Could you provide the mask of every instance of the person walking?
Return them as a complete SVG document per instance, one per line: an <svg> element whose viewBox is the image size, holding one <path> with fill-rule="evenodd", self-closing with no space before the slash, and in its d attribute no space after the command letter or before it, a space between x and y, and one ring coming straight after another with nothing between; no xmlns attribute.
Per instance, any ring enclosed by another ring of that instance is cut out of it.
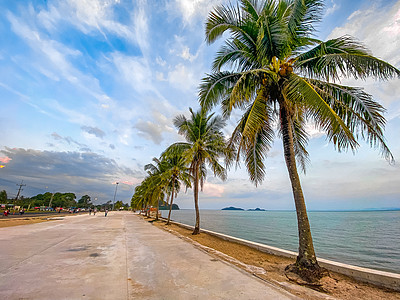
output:
<svg viewBox="0 0 400 300"><path fill-rule="evenodd" d="M105 217L106 217L108 213L108 209L105 209Z"/></svg>

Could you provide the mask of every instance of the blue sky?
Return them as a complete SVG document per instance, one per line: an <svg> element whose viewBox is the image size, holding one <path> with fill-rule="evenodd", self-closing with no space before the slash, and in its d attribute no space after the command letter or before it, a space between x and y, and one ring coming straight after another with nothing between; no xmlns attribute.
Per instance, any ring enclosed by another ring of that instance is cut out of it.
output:
<svg viewBox="0 0 400 300"><path fill-rule="evenodd" d="M64 0L12 1L0 0L0 157L0 190L5 189L10 196L15 196L18 184L23 180L26 185L21 195L30 196L45 192L75 192L78 198L87 193L101 203L112 199L115 188L114 182L119 182L117 200L129 202L135 186L146 176L143 167L172 143L181 140L173 126L172 119L178 114L188 114L188 107L198 108L197 89L201 78L210 70L212 60L222 41L209 45L205 44L204 31L205 18L213 5L227 1L197 0L133 1L117 0ZM385 82L346 80L342 83L363 87L387 108L386 138L398 164L389 165L376 150L370 148L363 141L357 154L334 152L333 145L328 144L323 134L310 127L309 149L311 162L306 175L301 176L308 209L362 209L400 207L400 143L399 139L400 117L400 79ZM357 1L327 0L323 21L318 27L317 37L324 39L350 34L362 41L377 56L400 68L400 1L388 0L383 1L361 0ZM230 170L227 182L222 182L210 176L200 197L201 208L220 208L231 205L247 208L262 207L268 209L294 209L291 190L283 157L281 141L277 140L266 161L267 179L257 188L250 183L244 169ZM193 195L190 189L186 194L181 192L175 202L183 208L193 208ZM224 132L229 136L234 124L230 120Z"/></svg>

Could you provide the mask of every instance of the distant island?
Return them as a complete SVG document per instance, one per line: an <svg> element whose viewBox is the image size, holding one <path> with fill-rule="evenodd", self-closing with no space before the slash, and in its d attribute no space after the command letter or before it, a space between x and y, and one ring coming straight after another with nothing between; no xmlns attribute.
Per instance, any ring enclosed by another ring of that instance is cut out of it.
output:
<svg viewBox="0 0 400 300"><path fill-rule="evenodd" d="M232 210L239 211L243 211L246 209L234 207L230 206L232 207L227 207L220 210ZM255 209L247 209L247 211L267 211L264 209L257 208Z"/></svg>
<svg viewBox="0 0 400 300"><path fill-rule="evenodd" d="M231 206L232 207L227 207L220 210L235 210L244 211L244 209L240 208L233 207Z"/></svg>
<svg viewBox="0 0 400 300"><path fill-rule="evenodd" d="M165 204L166 205L161 205L159 206L159 210L168 210L170 209L169 205ZM173 203L172 206L172 210L178 210L180 209L178 205Z"/></svg>

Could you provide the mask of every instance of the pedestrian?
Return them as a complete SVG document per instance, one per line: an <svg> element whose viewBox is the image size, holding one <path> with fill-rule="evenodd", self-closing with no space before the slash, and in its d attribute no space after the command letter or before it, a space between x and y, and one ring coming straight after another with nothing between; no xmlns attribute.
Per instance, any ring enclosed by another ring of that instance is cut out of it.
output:
<svg viewBox="0 0 400 300"><path fill-rule="evenodd" d="M97 209L98 208L94 208L94 215L96 215Z"/></svg>
<svg viewBox="0 0 400 300"><path fill-rule="evenodd" d="M93 208L89 208L89 215L91 215L92 209Z"/></svg>
<svg viewBox="0 0 400 300"><path fill-rule="evenodd" d="M108 209L105 209L105 217L106 217L108 213Z"/></svg>

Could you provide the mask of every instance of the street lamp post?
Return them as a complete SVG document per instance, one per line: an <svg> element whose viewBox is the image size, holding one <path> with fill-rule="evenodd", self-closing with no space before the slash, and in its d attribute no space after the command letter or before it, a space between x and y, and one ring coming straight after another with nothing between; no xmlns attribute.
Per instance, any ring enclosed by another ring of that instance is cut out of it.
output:
<svg viewBox="0 0 400 300"><path fill-rule="evenodd" d="M116 187L114 195L113 203L112 208L112 212L114 210L114 206L117 190L117 188L119 183L117 181L116 183Z"/></svg>

